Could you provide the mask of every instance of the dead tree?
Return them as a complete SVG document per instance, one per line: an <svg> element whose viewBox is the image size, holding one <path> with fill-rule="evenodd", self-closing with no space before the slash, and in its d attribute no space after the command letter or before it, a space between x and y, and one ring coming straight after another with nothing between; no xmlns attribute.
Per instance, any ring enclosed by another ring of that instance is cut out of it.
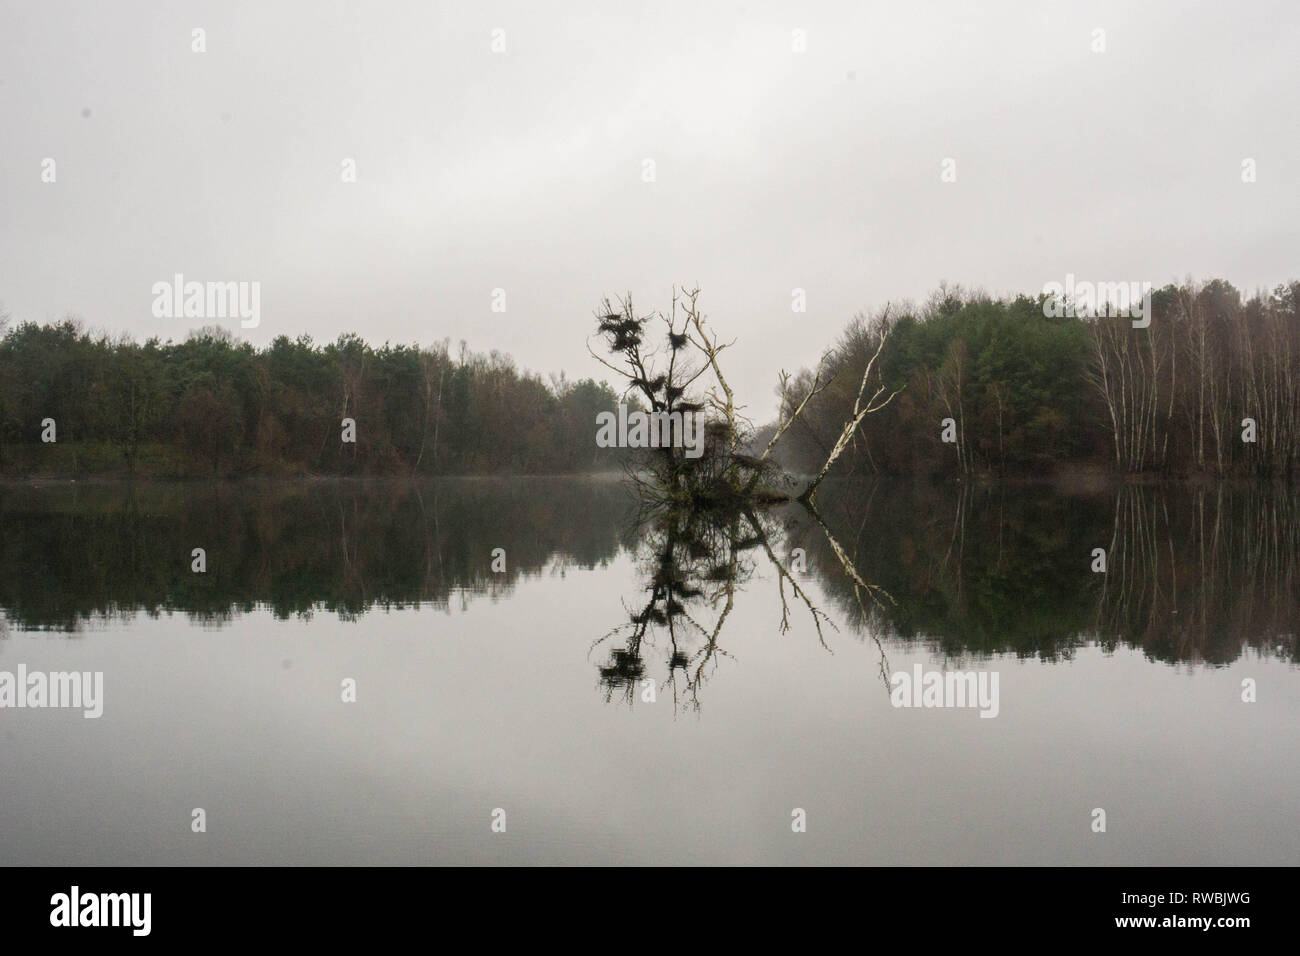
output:
<svg viewBox="0 0 1300 956"><path fill-rule="evenodd" d="M799 500L811 504L818 488L835 462L848 446L861 423L869 415L879 411L889 404L902 388L895 389L883 401L879 400L886 390L886 384L880 384L870 399L864 401L867 387L878 359L883 351L889 334L888 313L887 309L879 324L879 342L876 350L864 369L851 417L845 422L840 435L821 469L799 496Z"/></svg>

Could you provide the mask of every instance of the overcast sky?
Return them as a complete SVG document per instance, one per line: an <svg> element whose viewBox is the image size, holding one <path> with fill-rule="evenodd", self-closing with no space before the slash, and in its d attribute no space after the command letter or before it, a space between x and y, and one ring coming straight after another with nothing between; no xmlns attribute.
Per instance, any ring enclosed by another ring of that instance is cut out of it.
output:
<svg viewBox="0 0 1300 956"><path fill-rule="evenodd" d="M582 345L601 295L631 291L640 310L667 307L674 283L700 284L705 311L724 338L736 338L729 378L758 420L770 418L778 369L811 365L855 312L903 298L923 299L942 279L996 292L1035 291L1066 276L1107 281L1226 277L1246 291L1300 276L1300 4L1292 2L684 3L278 2L0 2L0 303L13 318L43 321L75 312L94 328L179 339L204 320L153 317L151 285L172 278L261 282L261 326L235 332L261 346L280 333L326 340L351 330L376 343L465 339L473 350L503 349L530 370L602 376ZM791 311L795 288L806 289L807 312ZM342 182L344 159L356 159L356 183ZM491 311L494 288L506 290L506 312ZM206 53L193 53L193 28L206 31ZM1245 158L1255 160L1257 182L1241 182ZM41 182L44 159L55 159L56 182ZM956 182L941 181L944 159L955 159ZM504 31L505 52L492 52L496 29Z"/></svg>

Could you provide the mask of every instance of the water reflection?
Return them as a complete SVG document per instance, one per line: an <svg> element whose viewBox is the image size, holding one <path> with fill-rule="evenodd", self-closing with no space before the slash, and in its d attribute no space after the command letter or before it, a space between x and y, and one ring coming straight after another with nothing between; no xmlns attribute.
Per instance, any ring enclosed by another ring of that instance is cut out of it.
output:
<svg viewBox="0 0 1300 956"><path fill-rule="evenodd" d="M817 557L824 589L851 630L922 642L949 656L1007 653L1047 660L1068 659L1079 646L1095 643L1110 651L1122 645L1141 649L1148 658L1173 663L1227 664L1251 651L1295 662L1300 621L1300 491L1261 483L1202 487L1124 485L1083 494L1062 494L1048 487L882 484L826 495L821 517L792 512L787 527L790 539ZM885 588L892 600L863 605L853 584L835 570L843 564L824 531L833 528L863 576ZM1092 571L1097 548L1105 550L1106 572Z"/></svg>
<svg viewBox="0 0 1300 956"><path fill-rule="evenodd" d="M785 632L795 614L809 618L812 632L831 650L839 631L879 643L881 679L889 673L883 640L925 644L951 658L1006 653L1046 660L1068 659L1083 645L1136 647L1152 660L1196 664L1228 664L1248 651L1295 662L1300 628L1300 497L1295 489L1259 484L1195 487L1126 485L1070 495L1049 488L891 483L826 485L817 514L796 505L758 512L638 515L628 490L616 480L522 479L421 482L347 481L185 484L0 486L0 607L9 628L71 632L97 618L179 612L216 626L258 606L284 617L328 611L349 619L375 608L466 605L478 594L501 599L525 576L602 566L627 553L638 565L637 589L622 595L626 617L594 628L592 654L605 697L635 701L639 682L652 679L681 706L698 707L701 689L729 647L726 625L735 605L760 586L777 591L781 609L771 627ZM207 573L191 573L190 553L197 546L207 550ZM1107 572L1091 571L1095 548L1105 549ZM505 550L505 571L491 570L495 548ZM808 555L806 572L791 560L796 548Z"/></svg>
<svg viewBox="0 0 1300 956"><path fill-rule="evenodd" d="M283 618L322 610L353 618L371 609L470 601L476 593L496 598L510 593L522 575L607 564L620 550L631 502L617 481L468 479L436 482L354 481L211 483L0 486L0 608L17 628L69 631L96 617L177 611L214 625L261 605ZM192 573L190 552L198 546L206 549L207 573ZM504 549L504 572L492 571L492 551Z"/></svg>
<svg viewBox="0 0 1300 956"><path fill-rule="evenodd" d="M777 584L782 610L777 626L782 634L789 630L792 601L803 606L824 646L823 626L835 627L773 550L773 539L780 541L780 530L772 516L750 510L696 510L674 509L645 518L635 545L645 594L624 604L629 618L598 640L595 646L608 645L608 660L598 670L608 701L617 695L630 704L635 702L647 681L655 681L658 692L670 692L674 706L687 705L698 710L700 689L715 668L718 656L728 656L721 642L724 628L740 593L750 584L760 563L768 567ZM647 654L659 647L666 677L652 677Z"/></svg>

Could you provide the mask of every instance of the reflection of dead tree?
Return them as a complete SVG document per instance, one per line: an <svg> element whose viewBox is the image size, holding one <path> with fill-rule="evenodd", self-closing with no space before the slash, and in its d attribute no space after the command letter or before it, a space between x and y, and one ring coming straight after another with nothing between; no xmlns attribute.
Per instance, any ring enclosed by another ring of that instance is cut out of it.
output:
<svg viewBox="0 0 1300 956"><path fill-rule="evenodd" d="M347 527L348 519L345 513L342 500L338 500L337 505L339 521L339 547L343 558L344 566L343 584L346 592L359 592L359 607L365 607L368 603L366 581L358 562L353 560L352 552L360 548L359 542L350 541ZM356 517L357 502L355 497L352 502L352 510Z"/></svg>
<svg viewBox="0 0 1300 956"><path fill-rule="evenodd" d="M974 489L969 483L963 483L959 488L952 534L948 549L942 563L942 568L946 569L954 550L957 554L955 575L957 600L959 604L962 600L964 577L962 568L964 555L966 550L965 533L968 513L974 497Z"/></svg>
<svg viewBox="0 0 1300 956"><path fill-rule="evenodd" d="M789 608L785 594L785 582L789 582L793 592L807 607L814 622L821 645L828 650L821 627L823 620L833 628L837 629L827 614L816 607L808 596L773 552L766 535L759 526L755 517L750 513L747 517L756 534L760 538L766 555L778 573L778 584L782 605L782 613L780 630L783 635L789 630Z"/></svg>
<svg viewBox="0 0 1300 956"><path fill-rule="evenodd" d="M622 637L622 646L611 649L609 664L600 666L600 682L606 687L606 701L612 700L615 690L621 690L629 705L635 701L637 685L649 679L643 649L653 646L656 630L665 630L668 640L668 675L663 688L672 687L675 708L681 699L677 682L679 670L686 675L685 693L698 705L698 685L706 678L705 669L718 653L726 656L717 639L733 604L735 581L744 575L738 550L727 546L727 536L718 536L719 529L706 522L683 521L680 513L659 514L642 546L649 553L649 598L637 612L628 608L629 621L612 629L592 645L592 649L611 638ZM715 608L720 599L726 603L714 627L707 628L688 612L688 604L698 602ZM679 629L679 621L705 639L701 648L689 655L686 650L688 635ZM695 583L720 585L709 593ZM701 565L712 558L707 567Z"/></svg>
<svg viewBox="0 0 1300 956"><path fill-rule="evenodd" d="M896 603L886 590L878 585L870 584L864 580L845 550L836 538L819 512L810 506L807 509L817 522L844 572L852 584L854 596L865 624L871 618L863 599L864 593L878 609L885 610L886 606L881 600L881 596L895 607ZM890 672L885 649L874 629L868 630L880 653L879 673L887 693L890 689Z"/></svg>
<svg viewBox="0 0 1300 956"><path fill-rule="evenodd" d="M728 561L720 589L706 600L709 606L716 609L718 602L723 600L723 607L711 632L707 632L707 639L704 646L687 665L687 669L693 665L693 677L687 680L686 691L690 697L693 709L699 710L699 689L706 678L705 669L710 663L716 667L715 655L731 656L718 645L719 637L727 619L733 610L737 577L740 571L740 550L734 547L729 547ZM679 698L675 680L673 680L674 708L678 704ZM687 618L704 634L706 630L687 614ZM680 652L674 639L673 646L674 660ZM676 670L670 666L670 680L675 676Z"/></svg>
<svg viewBox="0 0 1300 956"><path fill-rule="evenodd" d="M770 544L770 531L760 514L748 509L728 512L685 511L659 512L643 545L649 554L649 598L639 610L628 609L629 619L593 643L592 647L618 637L622 645L612 648L608 663L599 668L600 682L606 689L606 701L612 700L617 689L630 705L636 698L637 685L648 680L645 650L653 645L657 631L667 635L667 675L660 689L671 689L675 708L684 701L698 711L700 689L714 671L719 657L730 656L720 645L720 637L734 606L738 586L753 577L755 562L746 556L751 552L762 553L777 571L782 607L780 630L784 634L790 627L790 608L785 586L788 582L794 596L806 606L823 647L827 649L822 624L835 625L783 566ZM716 616L708 622L701 610ZM701 642L693 651L689 648L697 638Z"/></svg>

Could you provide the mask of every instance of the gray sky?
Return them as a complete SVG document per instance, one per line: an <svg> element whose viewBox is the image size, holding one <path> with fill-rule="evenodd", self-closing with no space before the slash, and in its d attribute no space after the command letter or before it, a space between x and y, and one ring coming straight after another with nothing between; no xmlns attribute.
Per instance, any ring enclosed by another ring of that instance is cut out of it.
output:
<svg viewBox="0 0 1300 956"><path fill-rule="evenodd" d="M856 311L903 298L923 299L942 279L999 292L1039 290L1047 280L1168 280L1224 276L1246 291L1299 276L1300 236L1300 5L1290 2L617 3L323 2L0 2L0 302L15 319L45 320L76 312L92 327L179 339L204 320L153 317L151 285L180 271L187 279L261 282L261 326L235 332L259 345L282 333L328 340L352 330L377 343L466 339L473 350L503 349L529 369L601 376L582 345L601 295L631 291L640 309L667 307L673 283L699 283L709 319L734 346L728 377L758 420L770 417L777 370L812 364ZM794 288L806 289L807 313L791 312ZM506 313L491 311L492 289L506 289ZM191 52L194 27L206 30L206 53ZM357 182L341 182L346 157L356 158ZM1255 159L1257 182L1242 183L1243 159ZM43 159L56 160L56 182L41 182ZM943 159L956 160L956 182L941 182ZM807 52L793 53L794 30L806 30ZM504 30L506 53L492 52L493 29ZM643 182L643 160L654 159L656 182ZM1094 29L1104 29L1105 52L1093 53Z"/></svg>

